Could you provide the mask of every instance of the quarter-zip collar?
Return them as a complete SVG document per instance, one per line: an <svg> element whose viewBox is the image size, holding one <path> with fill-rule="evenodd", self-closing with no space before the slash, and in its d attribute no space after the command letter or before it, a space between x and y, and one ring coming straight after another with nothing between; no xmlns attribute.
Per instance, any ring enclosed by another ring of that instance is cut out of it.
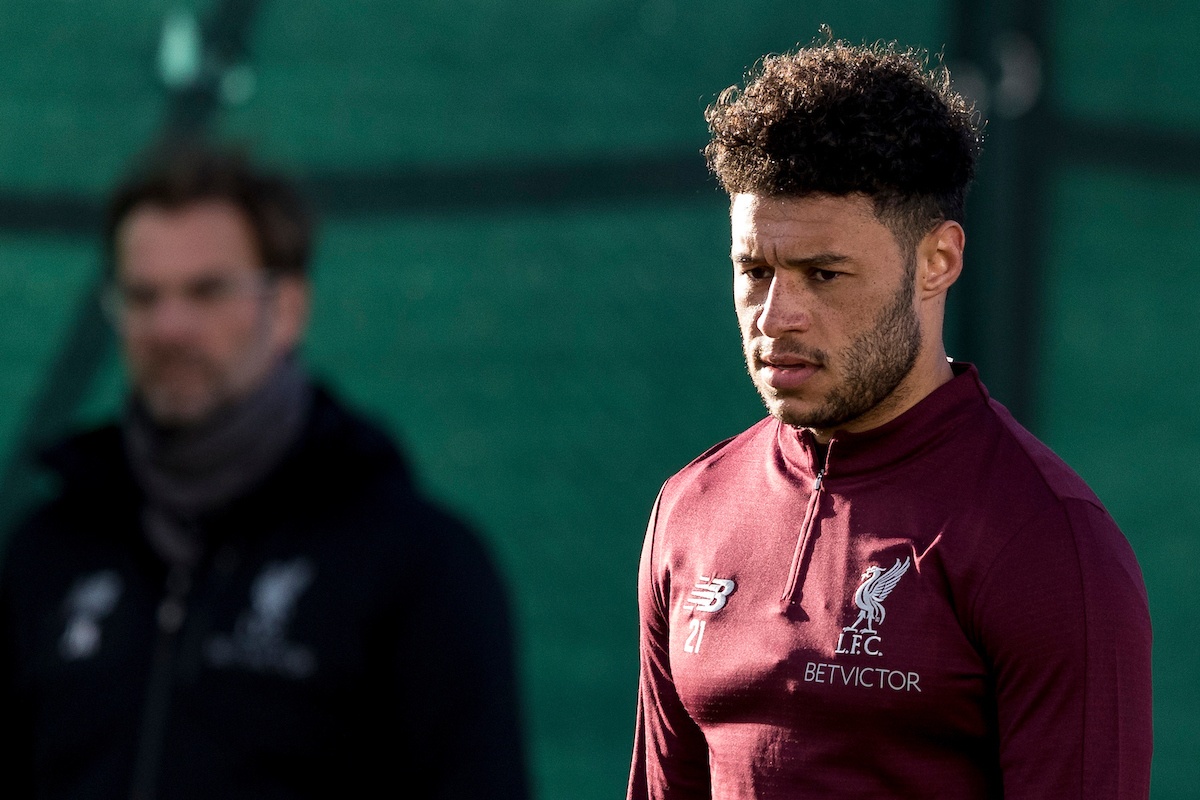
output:
<svg viewBox="0 0 1200 800"><path fill-rule="evenodd" d="M988 397L973 364L952 364L955 376L901 415L885 424L866 432L836 434L825 449L819 448L811 431L784 425L773 419L780 451L793 472L810 485L811 491L797 533L797 540L780 600L780 612L789 616L803 614L804 585L820 520L822 503L831 481L835 481L838 493L858 480L873 477L879 472L899 465L943 437L987 401Z"/></svg>
<svg viewBox="0 0 1200 800"><path fill-rule="evenodd" d="M836 479L839 483L872 474L900 464L951 433L953 429L990 400L974 365L966 362L951 362L954 377L897 417L878 427L857 433L836 433L822 462L812 431L786 425L774 419L780 450L790 468L814 481L821 475L823 480Z"/></svg>

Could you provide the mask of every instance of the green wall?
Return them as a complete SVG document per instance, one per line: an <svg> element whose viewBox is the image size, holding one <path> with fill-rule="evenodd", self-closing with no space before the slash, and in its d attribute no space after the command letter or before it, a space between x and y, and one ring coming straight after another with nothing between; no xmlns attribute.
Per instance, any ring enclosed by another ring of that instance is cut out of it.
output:
<svg viewBox="0 0 1200 800"><path fill-rule="evenodd" d="M1044 436L1091 484L1131 540L1148 584L1154 628L1155 753L1154 796L1186 798L1195 788L1184 780L1200 761L1200 746L1191 731L1200 712L1200 694L1195 687L1200 661L1200 630L1191 565L1200 563L1200 460L1196 457L1200 436L1200 314L1200 275L1195 268L1200 237L1200 184L1106 170L1060 176L1055 186L1052 267L1048 280L1049 333L1041 367L1046 391Z"/></svg>
<svg viewBox="0 0 1200 800"><path fill-rule="evenodd" d="M198 125L222 137L245 140L310 186L323 220L315 270L316 308L306 354L316 370L391 428L412 453L424 485L477 523L505 568L517 606L531 758L540 799L589 800L621 796L629 763L636 677L634 574L646 518L661 481L708 445L745 427L763 413L742 367L729 292L726 202L703 173L704 107L760 56L811 39L822 21L850 40L889 39L951 52L971 3L602 0L553 3L354 0L198 3L6 0L0 17L0 380L0 444L9 458L0 511L8 513L29 496L28 471L16 457L27 440L102 418L119 403L123 380L111 346L84 346L105 331L85 312L99 255L94 237L102 193L130 156L190 106L156 76L161 21L172 8L231 23L229 69L216 71L234 102L201 109ZM1196 367L1200 173L1124 164L1120 151L1083 160L1050 133L1031 139L1045 150L1036 252L1022 253L1025 231L1011 221L1012 195L981 184L971 213L986 241L1009 242L1006 250L968 246L968 270L1005 277L1013 288L1004 298L976 289L952 294L952 353L982 362L1012 348L1001 324L983 346L971 323L1037 308L1036 347L1018 361L1035 388L1022 417L1089 480L1127 532L1146 572L1156 627L1156 798L1188 797L1200 746L1188 723L1197 713L1197 636L1187 575L1200 547L1200 511L1188 490L1197 475ZM1045 105L1050 121L1200 138L1200 113L1185 89L1200 82L1197 12L1181 1L1159 3L1151 16L1070 0L1049 7ZM998 125L985 157L1006 158L1006 125ZM996 264L995 252L1022 254Z"/></svg>

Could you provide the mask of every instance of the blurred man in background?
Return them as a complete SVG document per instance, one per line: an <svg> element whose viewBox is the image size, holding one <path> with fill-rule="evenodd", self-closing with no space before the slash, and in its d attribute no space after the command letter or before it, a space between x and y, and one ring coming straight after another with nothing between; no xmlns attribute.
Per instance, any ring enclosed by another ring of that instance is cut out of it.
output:
<svg viewBox="0 0 1200 800"><path fill-rule="evenodd" d="M964 266L963 206L981 140L975 118L943 70L926 71L924 53L827 40L765 61L744 89L727 90L709 110L708 163L730 196L734 299L750 375L770 414L761 423L707 451L663 486L649 524L640 571L641 675L635 747L629 789L630 800L797 800L801 798L1032 798L1125 800L1148 797L1151 755L1150 620L1143 578L1127 541L1085 482L989 396L974 366L948 360L941 340L946 294Z"/></svg>
<svg viewBox="0 0 1200 800"><path fill-rule="evenodd" d="M192 149L151 160L111 197L106 242L111 268L105 302L118 334L133 391L121 420L54 446L45 457L60 479L60 492L9 536L0 581L0 782L5 797L75 798L319 798L338 797L523 798L528 797L510 613L505 587L480 539L462 522L421 495L400 452L382 430L353 412L307 373L297 354L309 313L310 214L295 187L233 153Z"/></svg>

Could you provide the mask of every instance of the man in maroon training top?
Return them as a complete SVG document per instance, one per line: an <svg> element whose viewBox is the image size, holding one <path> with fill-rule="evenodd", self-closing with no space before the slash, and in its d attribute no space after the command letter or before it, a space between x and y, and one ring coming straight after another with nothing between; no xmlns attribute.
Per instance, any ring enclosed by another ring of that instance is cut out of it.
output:
<svg viewBox="0 0 1200 800"><path fill-rule="evenodd" d="M941 340L946 293L964 267L963 203L980 147L980 130L943 69L927 69L924 53L826 41L764 61L745 88L727 90L709 110L708 164L730 195L734 299L750 374L771 415L743 433L711 448L664 484L648 526L639 575L641 676L629 800L834 798L1146 798L1151 757L1150 622L1144 584L1133 552L1102 504L1077 475L990 398L973 366L948 360Z"/></svg>

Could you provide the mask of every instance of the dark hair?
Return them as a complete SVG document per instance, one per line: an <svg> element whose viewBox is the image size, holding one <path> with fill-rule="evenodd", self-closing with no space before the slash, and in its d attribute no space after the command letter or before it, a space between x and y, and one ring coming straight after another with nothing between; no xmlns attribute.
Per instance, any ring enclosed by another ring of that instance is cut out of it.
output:
<svg viewBox="0 0 1200 800"><path fill-rule="evenodd" d="M729 86L705 112L712 137L704 152L709 166L727 192L782 196L865 194L874 202L876 216L900 238L913 244L942 219L962 220L966 193L974 174L983 134L972 107L951 88L948 69L927 70L928 54L920 50L898 50L894 43L856 46L833 38L826 28L824 40L786 54L765 57L749 75L744 89Z"/></svg>
<svg viewBox="0 0 1200 800"><path fill-rule="evenodd" d="M144 157L110 197L106 216L105 241L109 271L115 268L115 238L120 225L135 210L147 206L176 210L204 201L223 201L231 203L244 213L254 232L262 264L271 274L301 276L307 275L312 250L313 220L309 209L296 186L286 178L255 167L242 150L190 146L166 152L155 152Z"/></svg>

